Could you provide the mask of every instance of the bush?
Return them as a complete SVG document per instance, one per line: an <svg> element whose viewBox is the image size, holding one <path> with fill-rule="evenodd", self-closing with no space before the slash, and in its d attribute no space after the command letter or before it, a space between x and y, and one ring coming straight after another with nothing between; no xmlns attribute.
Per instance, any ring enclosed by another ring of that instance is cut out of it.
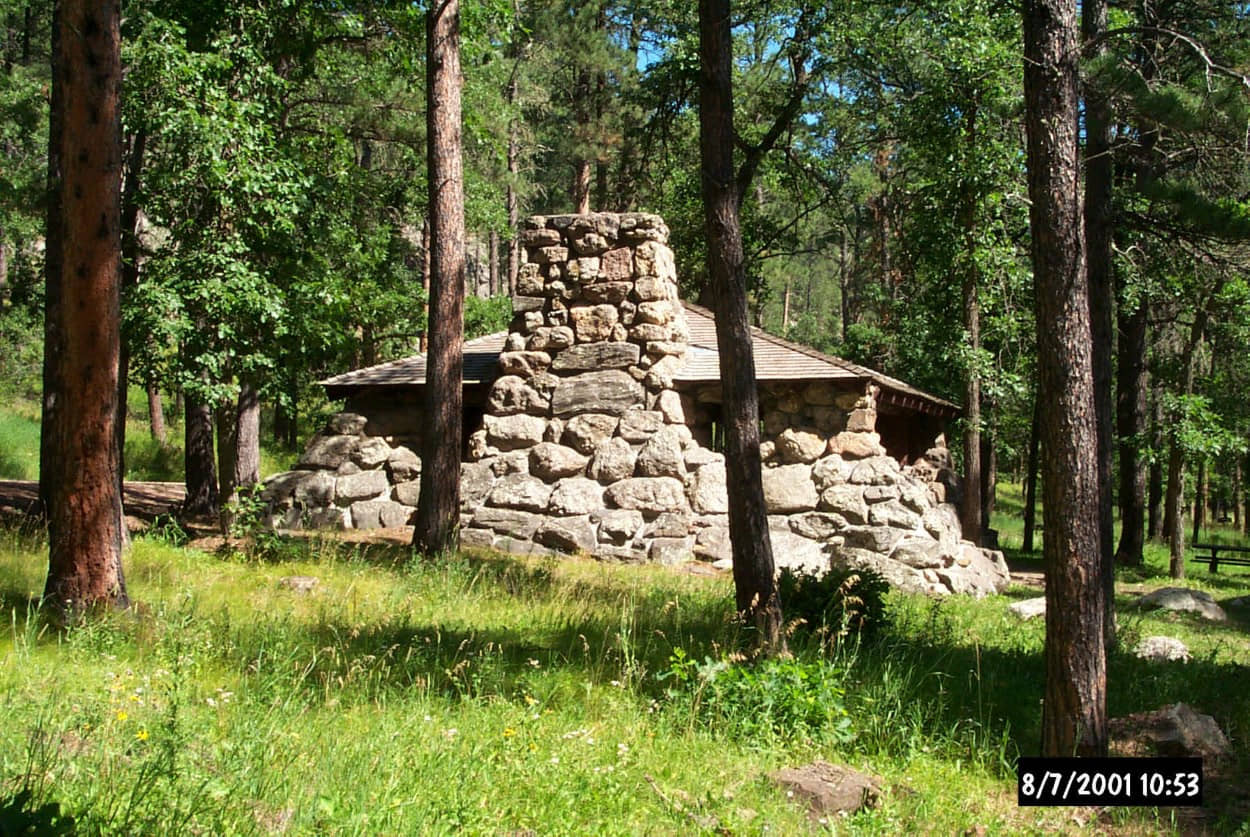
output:
<svg viewBox="0 0 1250 837"><path fill-rule="evenodd" d="M690 720L712 729L744 739L779 738L821 740L843 743L853 738L851 720L845 705L845 671L826 659L765 659L752 663L706 658L702 664L688 658L684 649L677 648L670 659L671 668L659 676L673 683L666 693L670 709L689 716Z"/></svg>
<svg viewBox="0 0 1250 837"><path fill-rule="evenodd" d="M821 576L785 568L779 573L778 586L785 615L789 620L798 620L797 629L823 636L828 643L835 643L849 635L867 639L885 624L885 596L889 589L888 582L880 575L870 570L833 569Z"/></svg>

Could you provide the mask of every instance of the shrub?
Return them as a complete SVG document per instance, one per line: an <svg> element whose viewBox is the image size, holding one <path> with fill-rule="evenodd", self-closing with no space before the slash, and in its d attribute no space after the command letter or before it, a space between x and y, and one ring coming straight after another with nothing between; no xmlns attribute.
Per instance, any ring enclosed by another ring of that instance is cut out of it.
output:
<svg viewBox="0 0 1250 837"><path fill-rule="evenodd" d="M782 738L823 740L844 743L853 737L851 720L845 705L845 670L824 659L765 659L753 662L705 659L702 664L689 659L683 649L677 648L670 658L671 667L659 677L673 682L666 694L669 708L708 728L745 739Z"/></svg>
<svg viewBox="0 0 1250 837"><path fill-rule="evenodd" d="M889 589L888 582L880 575L870 570L833 569L821 576L786 568L780 572L778 587L786 618L800 621L797 628L824 636L829 644L849 635L868 638L886 623L885 596Z"/></svg>

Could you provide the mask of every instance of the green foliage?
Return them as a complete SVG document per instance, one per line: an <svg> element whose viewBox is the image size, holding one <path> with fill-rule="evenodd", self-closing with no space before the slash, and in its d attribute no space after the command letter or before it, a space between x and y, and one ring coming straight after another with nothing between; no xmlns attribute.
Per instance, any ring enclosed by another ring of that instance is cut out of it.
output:
<svg viewBox="0 0 1250 837"><path fill-rule="evenodd" d="M508 330L512 315L511 299L506 296L483 298L470 296L465 298L464 321L464 335L466 340L489 334Z"/></svg>
<svg viewBox="0 0 1250 837"><path fill-rule="evenodd" d="M659 676L672 684L665 693L671 711L725 735L765 741L775 738L807 739L833 744L849 742L853 737L851 719L845 705L846 671L825 659L764 659L751 663L707 658L700 664L689 658L683 648L676 648L670 660L670 668Z"/></svg>
<svg viewBox="0 0 1250 837"><path fill-rule="evenodd" d="M778 590L788 620L802 620L801 630L815 634L832 647L845 638L869 639L881 630L887 619L885 598L890 586L884 578L871 570L834 569L820 576L786 567L778 576Z"/></svg>

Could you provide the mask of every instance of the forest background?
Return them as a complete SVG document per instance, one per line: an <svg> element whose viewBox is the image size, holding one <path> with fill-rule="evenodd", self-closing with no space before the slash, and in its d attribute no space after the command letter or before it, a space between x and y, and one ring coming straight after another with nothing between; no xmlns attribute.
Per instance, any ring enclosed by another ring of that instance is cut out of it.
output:
<svg viewBox="0 0 1250 837"><path fill-rule="evenodd" d="M315 380L420 350L427 285L423 11L409 4L135 0L123 7L124 339L128 383L147 392L153 435L162 437L166 402L183 422L187 483L213 470L215 429L222 461L260 442L237 434L244 411L260 410L267 433L292 450L328 408ZM1038 413L1023 128L1021 19L1013 7L977 0L945 3L743 3L736 5L736 123L746 148L767 146L742 207L752 319L769 331L877 368L968 407L951 441L982 500L975 514L988 522L1000 470L1024 479L1036 469ZM1092 158L1111 164L1106 216L1111 258L1101 275L1090 255L1095 342L1104 348L1100 392L1114 397L1120 515L1148 535L1170 536L1190 498L1195 525L1210 513L1250 526L1250 503L1242 486L1250 413L1247 405L1250 233L1247 81L1250 15L1234 2L1112 3L1106 29L1088 42L1084 94L1103 116L1105 147ZM518 257L512 234L524 215L587 210L658 212L669 224L684 296L699 301L707 289L697 142L697 25L691 5L660 2L473 3L463 11L464 151L469 252L467 336L505 328ZM3 0L3 81L0 90L0 331L9 350L0 361L0 385L9 397L37 398L40 383L51 6ZM1119 557L1140 562L1140 538L1126 525Z"/></svg>

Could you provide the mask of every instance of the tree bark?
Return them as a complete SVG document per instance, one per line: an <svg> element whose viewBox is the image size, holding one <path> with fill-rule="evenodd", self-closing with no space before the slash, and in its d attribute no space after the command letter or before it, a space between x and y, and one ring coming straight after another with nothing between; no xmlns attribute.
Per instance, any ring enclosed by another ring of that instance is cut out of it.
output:
<svg viewBox="0 0 1250 837"><path fill-rule="evenodd" d="M260 482L260 405L258 391L254 384L245 381L241 383L236 415L236 453L234 468L236 488L250 487Z"/></svg>
<svg viewBox="0 0 1250 837"><path fill-rule="evenodd" d="M1206 516L1209 494L1209 474L1208 463L1204 460L1200 460L1198 464L1197 485L1194 501L1192 541L1195 543L1199 542L1201 529L1206 525Z"/></svg>
<svg viewBox="0 0 1250 837"><path fill-rule="evenodd" d="M190 516L203 516L216 517L218 513L218 484L215 465L213 439L213 412L211 407L187 397L184 431L184 461L186 496L183 507L183 514Z"/></svg>
<svg viewBox="0 0 1250 837"><path fill-rule="evenodd" d="M1164 496L1162 454L1164 450L1162 404L1157 387L1151 389L1150 428L1151 448L1155 453L1148 466L1147 496L1148 537L1152 539L1160 539L1168 537L1164 524L1166 515L1161 515L1160 511Z"/></svg>
<svg viewBox="0 0 1250 837"><path fill-rule="evenodd" d="M1232 520L1235 531L1241 531L1242 525L1242 515L1241 511L1242 497L1242 468L1240 456L1235 456L1233 463L1232 480Z"/></svg>
<svg viewBox="0 0 1250 837"><path fill-rule="evenodd" d="M995 429L991 424L981 436L981 442L980 446L982 467L981 494L981 528L983 533L991 530L991 520L995 509L998 468L998 462L995 438L996 434ZM993 402L989 406L989 411L992 416L996 406Z"/></svg>
<svg viewBox="0 0 1250 837"><path fill-rule="evenodd" d="M1168 533L1170 558L1170 576L1176 580L1185 577L1184 552L1185 548L1184 509L1184 452L1178 432L1179 417L1175 417L1171 424L1165 528L1171 523ZM1198 356L1198 349L1205 337L1209 318L1209 309L1205 300L1200 300L1189 335L1182 352L1181 363L1182 376L1181 394L1186 397L1193 394ZM1212 291L1209 299L1217 299L1222 291L1224 280L1220 278Z"/></svg>
<svg viewBox="0 0 1250 837"><path fill-rule="evenodd" d="M46 185L47 217L45 244L44 346L42 368L42 423L40 441L40 504L46 517L55 503L60 503L60 491L64 489L53 481L57 473L62 449L58 433L63 425L62 374L61 362L66 354L66 335L62 320L62 293L64 225L61 146L64 137L65 105L62 87L65 83L59 65L66 60L61 54L61 5L54 4L51 31L51 53L53 66L49 102L48 172Z"/></svg>
<svg viewBox="0 0 1250 837"><path fill-rule="evenodd" d="M1099 90L1087 81L1085 85L1085 190L1084 223L1093 369L1093 388L1097 438L1099 540L1102 565L1101 574L1105 590L1104 628L1108 649L1115 646L1114 582L1115 578L1112 480L1113 476L1113 417L1112 378L1114 286L1113 237L1113 189L1112 129L1110 105ZM1103 36L1107 27L1107 0L1082 0L1082 33L1095 55L1106 52Z"/></svg>
<svg viewBox="0 0 1250 837"><path fill-rule="evenodd" d="M493 229L489 232L488 251L488 280L489 296L494 297L499 293L499 236L497 231Z"/></svg>
<svg viewBox="0 0 1250 837"><path fill-rule="evenodd" d="M1140 451L1145 435L1146 401L1148 383L1146 369L1147 308L1143 300L1130 312L1122 304L1118 313L1119 343L1117 371L1117 434L1119 438L1119 497L1121 524L1121 535L1115 558L1117 563L1133 566L1143 565L1144 532L1146 499L1146 462Z"/></svg>
<svg viewBox="0 0 1250 837"><path fill-rule="evenodd" d="M166 442L166 428L163 407L159 390L154 383L148 383L146 387L151 437L163 447Z"/></svg>
<svg viewBox="0 0 1250 837"><path fill-rule="evenodd" d="M218 507L224 515L230 504L236 499L235 464L238 450L237 427L237 407L235 403L226 402L219 405L214 412L216 427L218 495Z"/></svg>
<svg viewBox="0 0 1250 837"><path fill-rule="evenodd" d="M763 494L760 456L758 398L749 325L746 279L738 214L740 185L736 182L733 155L734 148L731 22L729 0L699 0L700 57L699 106L702 189L708 250L708 275L715 298L717 340L720 357L730 528L737 611L758 630L758 644L766 651L778 651L784 647L781 600L774 579L774 562Z"/></svg>
<svg viewBox="0 0 1250 837"><path fill-rule="evenodd" d="M457 548L459 539L460 467L463 412L463 321L465 258L464 189L461 156L461 92L459 0L441 0L427 12L427 68L428 182L430 186L431 277L430 322L420 495L413 539L414 547L429 556Z"/></svg>
<svg viewBox="0 0 1250 837"><path fill-rule="evenodd" d="M1101 575L1098 467L1088 453L1097 449L1087 281L1084 270L1081 196L1079 187L1078 90L1079 51L1075 2L1059 0L1026 0L1024 7L1024 75L1030 215L1035 286L1040 397L1045 405L1039 429L1047 452L1042 469L1047 528L1043 548L1046 576L1046 679L1042 725L1042 754L1048 756L1103 756L1107 755L1106 666L1104 635L1105 589Z"/></svg>
<svg viewBox="0 0 1250 837"><path fill-rule="evenodd" d="M1022 548L1024 552L1033 552L1036 511L1036 490L1039 467L1040 439L1040 401L1035 394L1027 462L1024 493L1024 527Z"/></svg>
<svg viewBox="0 0 1250 837"><path fill-rule="evenodd" d="M115 1L64 0L53 9L53 114L50 119L50 145L54 147L48 180L55 197L50 201L47 236L50 256L56 240L57 256L49 259L47 281L58 304L48 310L56 340L46 347L57 372L45 382L45 401L56 405L44 418L44 434L53 442L41 477L48 521L49 565L43 600L64 615L103 605L125 607L128 603L121 563L123 525L120 483L121 453L117 446L121 247L120 50L120 5Z"/></svg>
<svg viewBox="0 0 1250 837"><path fill-rule="evenodd" d="M976 195L972 185L964 185L962 201L965 263L962 288L963 323L971 359L965 378L965 424L963 438L964 467L961 518L963 537L980 546L983 540L982 502L983 498L981 444L981 379L978 365L981 346L979 306L979 279L976 260ZM975 149L977 121L977 105L974 97L967 105L964 116L966 145Z"/></svg>

